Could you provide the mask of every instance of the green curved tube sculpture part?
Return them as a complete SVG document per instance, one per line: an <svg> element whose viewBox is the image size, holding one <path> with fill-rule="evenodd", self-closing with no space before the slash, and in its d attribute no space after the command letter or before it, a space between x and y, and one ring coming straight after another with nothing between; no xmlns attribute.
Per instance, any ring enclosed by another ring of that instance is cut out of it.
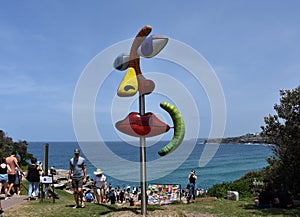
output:
<svg viewBox="0 0 300 217"><path fill-rule="evenodd" d="M164 156L172 152L182 143L185 133L185 125L182 117L180 113L177 108L173 105L167 102L162 102L161 104L160 102L161 109L162 108L169 113L172 119L174 126L174 132L172 140L165 146L161 149L157 152L160 156Z"/></svg>

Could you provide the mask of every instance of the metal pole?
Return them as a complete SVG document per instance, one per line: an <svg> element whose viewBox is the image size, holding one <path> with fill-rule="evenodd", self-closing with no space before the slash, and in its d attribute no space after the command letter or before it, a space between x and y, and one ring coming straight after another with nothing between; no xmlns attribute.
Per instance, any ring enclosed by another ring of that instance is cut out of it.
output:
<svg viewBox="0 0 300 217"><path fill-rule="evenodd" d="M145 137L140 137L140 176L141 194L141 214L144 216L146 216L147 212L147 208L146 185L146 141ZM145 99L144 95L140 95L139 98L139 109L140 115L144 115L145 113Z"/></svg>

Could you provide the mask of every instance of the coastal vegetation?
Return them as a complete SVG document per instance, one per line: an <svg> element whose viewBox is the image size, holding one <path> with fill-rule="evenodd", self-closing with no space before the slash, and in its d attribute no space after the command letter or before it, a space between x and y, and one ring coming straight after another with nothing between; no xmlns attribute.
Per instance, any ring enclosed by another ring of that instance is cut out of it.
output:
<svg viewBox="0 0 300 217"><path fill-rule="evenodd" d="M25 166L29 163L27 161L32 158L32 154L28 153L27 149L28 145L27 141L22 141L14 142L12 138L7 135L3 130L0 130L0 149L1 157L9 157L12 152L16 152L18 157L19 163L21 166Z"/></svg>
<svg viewBox="0 0 300 217"><path fill-rule="evenodd" d="M263 176L262 171L251 171L247 173L244 176L237 180L230 182L218 184L213 185L208 191L208 195L213 196L219 198L225 198L227 195L227 191L236 191L239 193L239 197L240 199L249 200L255 196L257 196L257 193L262 190L263 186L261 185L257 185L257 183L263 183Z"/></svg>
<svg viewBox="0 0 300 217"><path fill-rule="evenodd" d="M262 131L261 135L267 139L267 143L274 144L273 149L274 157L268 159L269 166L264 169L264 179L274 188L283 188L292 192L295 197L300 197L300 155L300 86L291 90L280 90L280 103L273 106L276 114L265 117L265 126L262 126Z"/></svg>
<svg viewBox="0 0 300 217"><path fill-rule="evenodd" d="M242 198L248 198L252 196L256 196L256 191L253 191L254 185L254 181L260 181L264 184L258 191L267 186L268 186L274 189L279 189L291 192L295 200L296 199L300 199L300 147L300 85L296 88L291 90L280 90L280 104L275 104L274 108L277 114L271 115L264 118L265 122L265 126L262 126L262 131L260 135L248 134L242 137L230 138L228 141L238 140L248 138L247 142L253 142L257 138L263 139L264 143L270 144L274 154L274 157L270 157L266 159L269 165L260 171L256 172L250 172L238 180L231 182L214 185L208 192L211 196L215 196L219 198L223 198L226 196L226 192L231 190L238 191Z"/></svg>

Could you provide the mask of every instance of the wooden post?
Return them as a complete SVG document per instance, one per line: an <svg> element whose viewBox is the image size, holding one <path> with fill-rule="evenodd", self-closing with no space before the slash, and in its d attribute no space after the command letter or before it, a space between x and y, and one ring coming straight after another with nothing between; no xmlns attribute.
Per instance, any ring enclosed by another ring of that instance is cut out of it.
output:
<svg viewBox="0 0 300 217"><path fill-rule="evenodd" d="M44 175L47 176L48 176L48 159L49 145L50 144L46 143L44 145Z"/></svg>

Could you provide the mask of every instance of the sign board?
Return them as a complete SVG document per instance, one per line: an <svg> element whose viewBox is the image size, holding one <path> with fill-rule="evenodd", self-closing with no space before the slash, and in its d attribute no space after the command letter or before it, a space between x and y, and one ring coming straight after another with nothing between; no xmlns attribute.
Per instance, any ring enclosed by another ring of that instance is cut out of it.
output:
<svg viewBox="0 0 300 217"><path fill-rule="evenodd" d="M40 176L40 179L41 183L46 184L52 184L52 177L50 176Z"/></svg>

